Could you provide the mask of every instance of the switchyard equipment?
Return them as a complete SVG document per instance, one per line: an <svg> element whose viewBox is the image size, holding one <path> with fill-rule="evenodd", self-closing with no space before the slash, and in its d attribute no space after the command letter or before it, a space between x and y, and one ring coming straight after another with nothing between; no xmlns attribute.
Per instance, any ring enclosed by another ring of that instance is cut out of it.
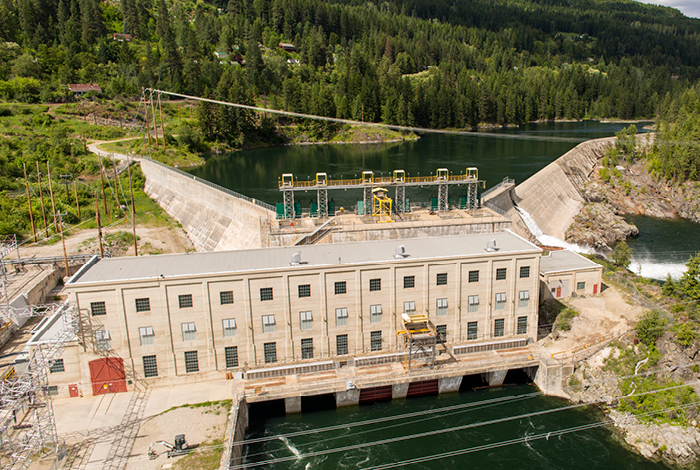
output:
<svg viewBox="0 0 700 470"><path fill-rule="evenodd" d="M21 312L7 312L8 316L23 317L38 316L50 318L45 326L55 332L50 339L35 344L27 362L15 365L15 373L0 382L0 467L4 469L23 470L29 467L33 456L46 452L55 453L58 462L65 456L65 449L57 434L48 379L49 369L62 353L67 342L74 341L79 328L79 320L74 306L67 302L62 304L53 304L42 306L32 306Z"/></svg>
<svg viewBox="0 0 700 470"><path fill-rule="evenodd" d="M439 212L449 211L449 185L466 185L466 195L460 201L460 209L472 210L478 208L478 202L477 191L479 183L485 183L478 179L478 168L469 166L464 173L457 175L451 174L447 168L438 168L436 174L428 176L408 177L404 170L394 170L391 176L375 176L373 171L363 171L361 178L347 179L330 179L326 173L316 173L314 180L305 181L297 179L290 173L283 174L278 183L279 189L283 194L283 203L278 209L278 219L293 219L301 216L301 208L299 203L295 203L294 191L317 191L317 211L318 217L325 218L332 212L332 205L328 202L328 189L361 189L363 193L363 200L358 203L358 215L372 215L374 202L373 190L378 187L392 188L396 190L392 209L399 214L409 212L408 201L406 197L406 188L420 186L437 186L438 194L435 210Z"/></svg>
<svg viewBox="0 0 700 470"><path fill-rule="evenodd" d="M410 315L403 312L402 317L403 330L398 330L397 335L403 338L404 346L407 351L408 359L408 371L410 372L412 368L412 364L417 360L419 355L423 357L430 368L434 368L437 354L437 345L442 342L438 331L429 319L427 315L421 314Z"/></svg>

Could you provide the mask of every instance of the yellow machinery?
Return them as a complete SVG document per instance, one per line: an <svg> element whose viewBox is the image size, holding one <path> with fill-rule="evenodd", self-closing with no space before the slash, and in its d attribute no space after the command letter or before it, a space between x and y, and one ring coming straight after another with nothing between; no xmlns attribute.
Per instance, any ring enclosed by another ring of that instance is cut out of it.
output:
<svg viewBox="0 0 700 470"><path fill-rule="evenodd" d="M372 191L373 196L372 217L378 217L378 223L393 222L391 216L393 200L387 196L387 189L383 188L374 188Z"/></svg>
<svg viewBox="0 0 700 470"><path fill-rule="evenodd" d="M424 357L426 362L431 369L435 367L439 334L427 315L421 314L410 315L404 312L402 315L403 330L397 332L397 336L403 336L403 344L407 351L408 355L408 371L410 372L412 368L412 364L418 359L418 355Z"/></svg>

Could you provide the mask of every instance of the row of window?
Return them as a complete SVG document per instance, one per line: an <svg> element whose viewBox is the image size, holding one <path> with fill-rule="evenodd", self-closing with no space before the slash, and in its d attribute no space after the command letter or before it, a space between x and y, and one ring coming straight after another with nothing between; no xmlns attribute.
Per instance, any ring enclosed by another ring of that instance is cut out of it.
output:
<svg viewBox="0 0 700 470"><path fill-rule="evenodd" d="M105 315L107 314L105 301L99 302L90 302L90 309L93 316ZM183 294L178 296L178 304L181 309L193 307L193 301L192 294ZM146 312L151 310L149 298L139 298L135 300L136 312ZM234 303L233 291L220 291L220 305L226 305ZM272 301L274 296L272 287L260 288L260 301ZM311 284L298 285L298 298L304 298L311 296ZM346 281L339 281L334 283L334 294L339 295L347 293L347 286ZM373 292L381 290L381 278L369 279L369 290ZM415 287L415 276L404 276L403 281L404 289L410 289ZM439 273L436 277L436 283L438 286L447 285L447 273ZM479 282L479 270L474 271L469 271L468 278L469 283ZM506 280L507 268L498 268L496 271L496 280ZM524 266L520 268L520 278L529 278L530 272L530 266Z"/></svg>

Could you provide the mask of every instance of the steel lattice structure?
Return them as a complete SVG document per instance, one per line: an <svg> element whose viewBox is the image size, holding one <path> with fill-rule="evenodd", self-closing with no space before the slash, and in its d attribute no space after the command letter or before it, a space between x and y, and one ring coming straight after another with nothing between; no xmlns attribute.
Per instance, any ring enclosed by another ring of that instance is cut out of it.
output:
<svg viewBox="0 0 700 470"><path fill-rule="evenodd" d="M32 306L21 312L12 312L9 316L20 317L37 316L50 317L45 327L53 329L52 337L34 344L28 362L20 364L27 367L22 371L18 371L20 365L15 366L16 377L6 379L0 383L0 466L4 469L23 470L29 467L33 457L43 453L54 453L59 461L66 451L57 434L48 380L49 369L53 361L61 355L67 342L74 341L79 327L79 319L74 306L67 302L62 304L53 304L41 306Z"/></svg>

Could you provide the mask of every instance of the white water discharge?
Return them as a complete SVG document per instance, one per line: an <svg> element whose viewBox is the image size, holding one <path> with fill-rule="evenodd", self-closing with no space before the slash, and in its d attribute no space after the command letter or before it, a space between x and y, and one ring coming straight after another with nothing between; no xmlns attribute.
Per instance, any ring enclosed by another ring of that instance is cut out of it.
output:
<svg viewBox="0 0 700 470"><path fill-rule="evenodd" d="M591 248L572 244L553 236L545 234L539 227L536 222L528 212L518 206L514 206L521 216L521 218L529 230L542 245L560 247L580 253L592 254L596 252Z"/></svg>
<svg viewBox="0 0 700 470"><path fill-rule="evenodd" d="M683 275L687 268L684 263L665 263L657 260L643 259L637 259L633 256L629 269L639 275L648 278L659 280L665 280L670 273L672 279L677 280Z"/></svg>
<svg viewBox="0 0 700 470"><path fill-rule="evenodd" d="M295 457L299 458L301 454L299 450L285 437L281 436L283 437L279 437L279 438L295 456Z"/></svg>

